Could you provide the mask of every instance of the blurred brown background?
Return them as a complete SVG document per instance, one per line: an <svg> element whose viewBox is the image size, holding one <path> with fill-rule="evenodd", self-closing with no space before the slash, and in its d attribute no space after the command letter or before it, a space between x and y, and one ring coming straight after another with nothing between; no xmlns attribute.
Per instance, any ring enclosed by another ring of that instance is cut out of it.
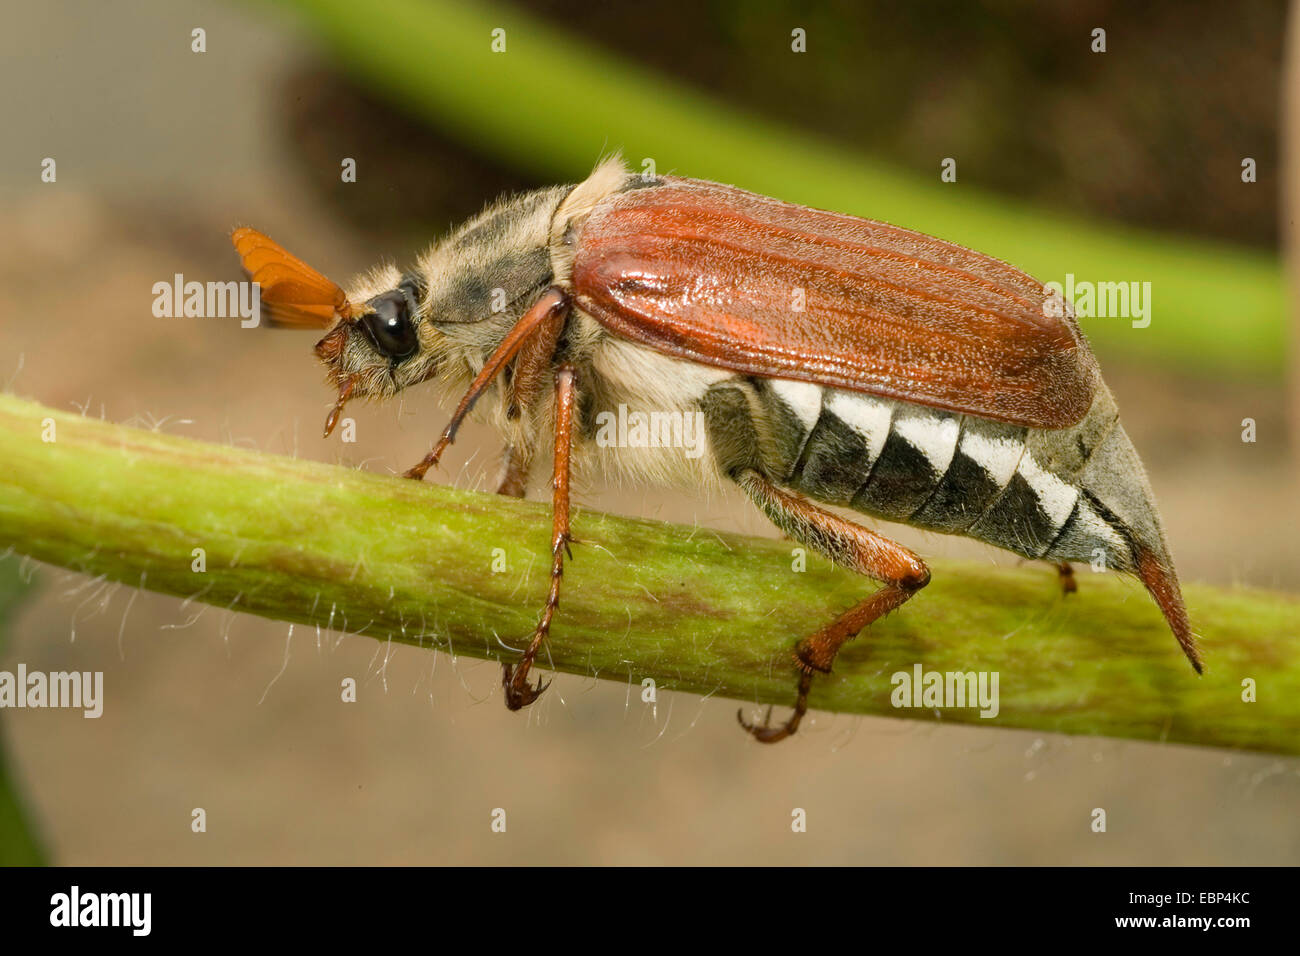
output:
<svg viewBox="0 0 1300 956"><path fill-rule="evenodd" d="M653 712L620 685L561 676L536 708L513 715L500 706L497 666L347 637L335 646L288 626L119 588L107 603L83 578L44 567L0 668L104 670L108 701L99 721L60 711L6 711L0 724L11 762L53 860L62 863L1295 863L1300 861L1300 770L1295 761L1176 747L820 715L795 741L770 749L749 742L734 723L735 702L665 694ZM212 440L395 472L417 460L445 419L429 398L413 394L401 409L356 409L357 445L319 439L327 399L306 335L151 315L152 284L178 273L201 280L237 275L225 232L242 221L270 232L329 275L347 276L388 255L405 262L425 241L499 192L536 183L419 125L347 82L287 20L260 7L189 1L135 6L56 2L8 11L0 65L7 146L0 181L0 383L46 404ZM632 31L616 9L549 0L534 8L648 64L901 164L933 165L938 140L999 158L995 188L1054 208L1266 247L1277 242L1277 181L1232 190L1203 171L1249 153L1274 168L1284 6L1157 5L1139 14L1105 2L1054 7L1006 2L943 16L831 5L810 20L844 45L789 72L754 70L748 51L755 31L787 22L780 4L735 19L732 4L671 4ZM1300 590L1296 481L1287 460L1281 383L1181 377L1102 356L1107 376L1150 471L1184 579ZM586 487L583 505L766 535L774 532L734 494L693 501L673 492ZM1051 45L1099 21L1150 53L1090 85L1053 68ZM484 488L497 454L490 434L467 430L442 473L463 486ZM971 543L888 528L923 553L1005 560ZM1076 123L1115 144L1100 162L1070 145ZM359 183L338 184L339 144L359 158ZM58 184L40 184L39 161L58 158ZM191 27L207 29L208 54L189 53ZM360 702L340 703L339 682L357 677ZM1108 809L1109 833L1089 832L1092 807ZM1260 442L1242 445L1239 421L1257 418ZM808 834L790 834L791 808L808 810ZM880 56L855 57L849 42L866 34ZM190 833L191 808L207 809L208 833ZM508 810L508 833L488 829L494 807ZM862 90L911 90L864 104Z"/></svg>

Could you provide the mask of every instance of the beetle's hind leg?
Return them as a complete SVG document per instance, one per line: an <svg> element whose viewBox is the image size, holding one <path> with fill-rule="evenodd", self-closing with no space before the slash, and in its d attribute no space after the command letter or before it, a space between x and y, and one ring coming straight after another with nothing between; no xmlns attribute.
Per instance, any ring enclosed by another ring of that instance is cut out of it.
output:
<svg viewBox="0 0 1300 956"><path fill-rule="evenodd" d="M807 708L807 698L815 673L829 673L840 647L874 621L900 606L929 582L930 572L920 558L902 546L859 525L824 510L801 497L778 488L754 468L744 468L733 476L740 486L777 527L790 537L825 555L835 563L882 582L884 586L825 626L797 643L794 658L801 671L793 715L781 726L770 727L771 710L762 726L749 724L738 714L741 723L759 742L776 742L795 733Z"/></svg>
<svg viewBox="0 0 1300 956"><path fill-rule="evenodd" d="M1078 585L1071 565L1067 562L1053 562L1058 572L1060 585L1062 589L1063 594L1068 595L1078 592Z"/></svg>

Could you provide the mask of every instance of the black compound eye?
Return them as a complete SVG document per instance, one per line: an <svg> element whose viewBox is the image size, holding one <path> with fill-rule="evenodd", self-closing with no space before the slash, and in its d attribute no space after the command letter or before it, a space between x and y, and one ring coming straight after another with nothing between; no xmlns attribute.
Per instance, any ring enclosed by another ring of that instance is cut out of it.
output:
<svg viewBox="0 0 1300 956"><path fill-rule="evenodd" d="M393 291L374 298L368 304L375 310L360 317L362 328L370 341L380 353L391 359L401 359L409 356L417 350L419 342L414 325L411 320L408 300L401 291Z"/></svg>

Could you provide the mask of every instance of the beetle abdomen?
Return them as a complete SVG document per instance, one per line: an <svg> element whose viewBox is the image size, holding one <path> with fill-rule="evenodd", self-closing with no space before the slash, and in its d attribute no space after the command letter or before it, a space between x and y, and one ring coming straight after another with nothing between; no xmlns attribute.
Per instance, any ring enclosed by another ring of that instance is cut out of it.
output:
<svg viewBox="0 0 1300 956"><path fill-rule="evenodd" d="M1093 549L1101 548L1111 567L1126 568L1131 562L1123 535L1102 516L1087 492L1077 482L1108 416L1113 426L1113 407L1104 402L1075 427L1052 431L1026 428L867 395L794 381L754 379L748 381L762 415L768 471L782 484L815 500L928 530L968 536L1031 558L1090 561Z"/></svg>

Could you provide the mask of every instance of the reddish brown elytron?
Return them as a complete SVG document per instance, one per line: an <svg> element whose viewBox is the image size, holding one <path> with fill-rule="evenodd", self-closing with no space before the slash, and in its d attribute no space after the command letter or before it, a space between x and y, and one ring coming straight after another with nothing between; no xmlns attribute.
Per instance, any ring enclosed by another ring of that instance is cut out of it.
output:
<svg viewBox="0 0 1300 956"><path fill-rule="evenodd" d="M576 303L614 333L679 357L757 375L794 379L851 389L1022 425L1057 428L1076 423L1089 409L1097 376L1096 363L1074 325L1047 312L1044 287L1007 264L953 244L877 222L805 208L708 182L667 180L667 186L629 191L597 209L583 227L573 275Z"/></svg>

